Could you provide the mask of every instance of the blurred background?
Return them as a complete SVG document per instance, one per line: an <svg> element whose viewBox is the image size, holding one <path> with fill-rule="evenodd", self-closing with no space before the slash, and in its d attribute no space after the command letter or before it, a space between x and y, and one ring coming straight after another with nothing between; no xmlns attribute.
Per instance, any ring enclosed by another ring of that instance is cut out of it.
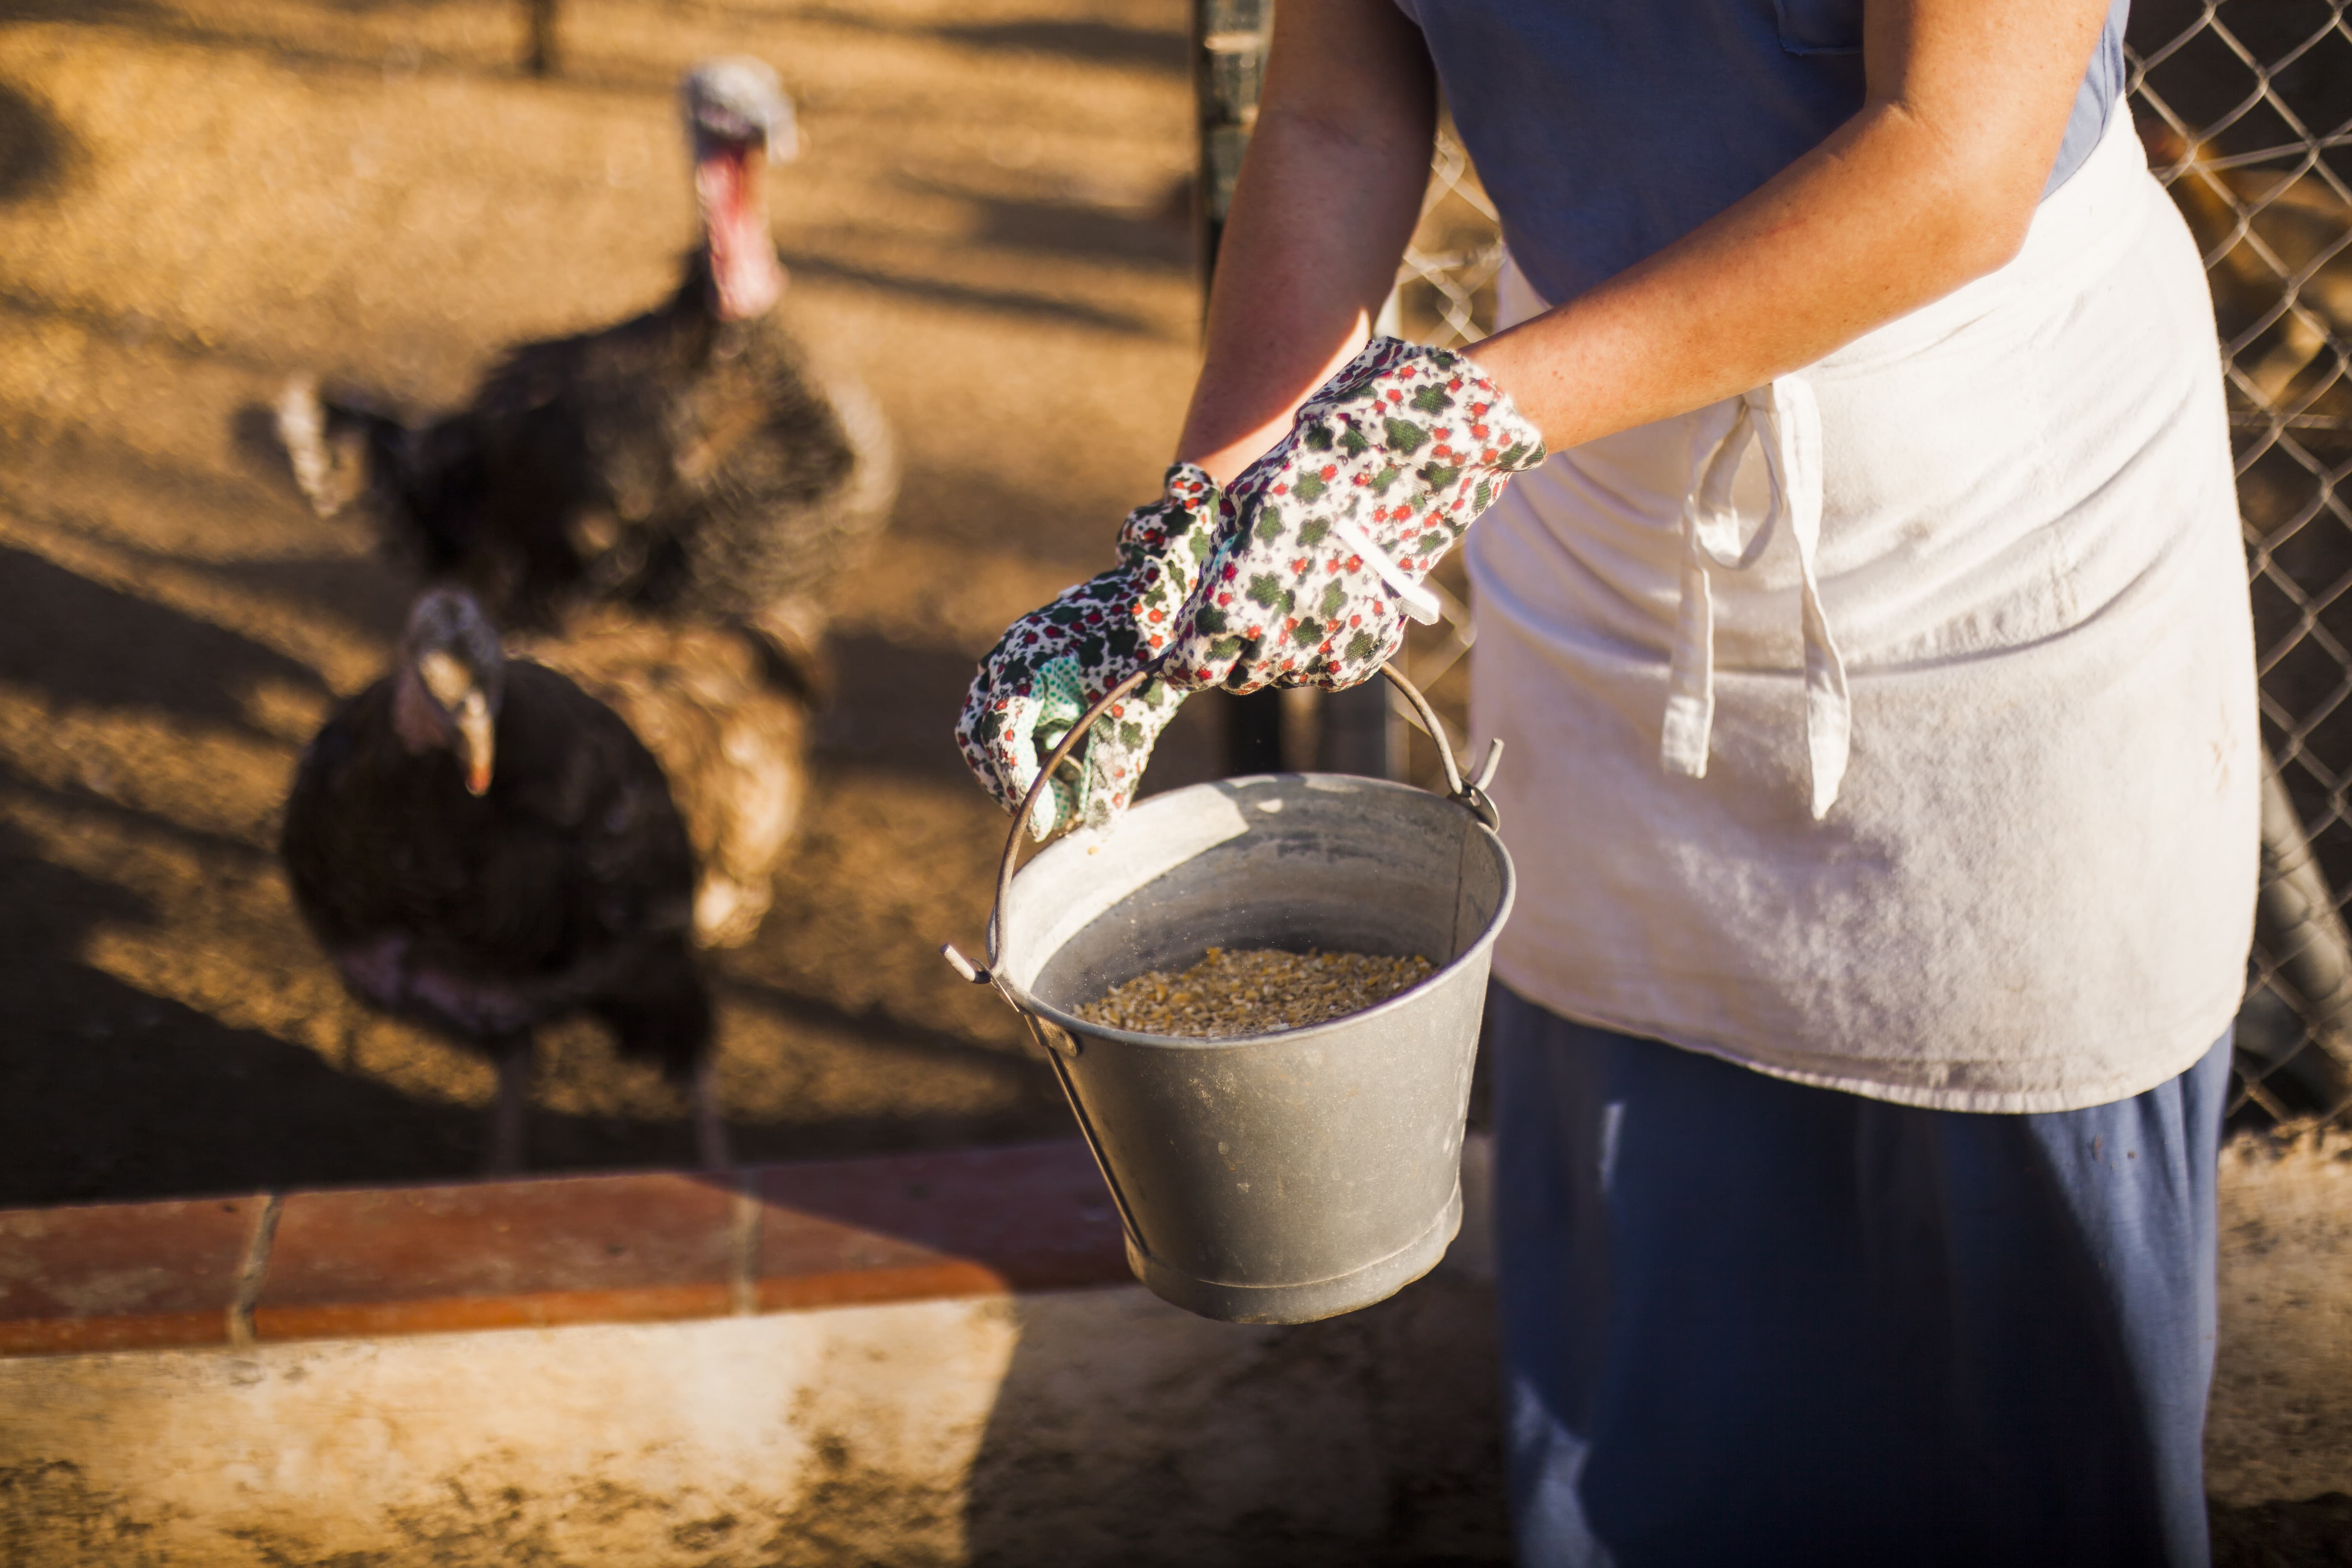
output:
<svg viewBox="0 0 2352 1568"><path fill-rule="evenodd" d="M568 0L551 13L550 75L530 73L535 6L474 0L0 0L0 1205L475 1173L494 1078L484 1059L353 1005L297 921L273 849L295 756L335 700L373 681L389 659L414 579L380 560L363 516L316 517L294 488L269 411L289 374L311 372L426 407L457 404L503 344L609 323L665 299L698 226L673 89L698 58L748 52L773 63L796 102L805 151L769 176L792 330L867 383L899 433L904 478L889 532L832 595L835 695L814 738L813 795L759 936L717 960L722 1100L745 1160L1066 1135L1068 1116L1000 1000L957 979L936 949L977 935L1005 819L967 778L949 732L973 662L1008 620L1104 564L1118 517L1156 491L1195 361L1194 124L1184 0L1081 0L1051 10L1000 0L826 5ZM530 1157L534 1171L686 1161L691 1151L681 1096L584 1022L544 1034ZM1211 773L1222 742L1205 703L1163 745L1155 784Z"/></svg>

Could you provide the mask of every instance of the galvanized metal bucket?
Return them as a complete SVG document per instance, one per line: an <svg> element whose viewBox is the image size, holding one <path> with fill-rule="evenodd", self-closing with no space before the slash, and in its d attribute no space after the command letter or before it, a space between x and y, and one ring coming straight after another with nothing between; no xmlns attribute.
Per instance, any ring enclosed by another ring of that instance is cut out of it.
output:
<svg viewBox="0 0 2352 1568"><path fill-rule="evenodd" d="M1051 1062L1120 1213L1135 1275L1162 1299L1205 1317L1238 1322L1303 1322L1349 1311L1386 1298L1437 1264L1460 1225L1459 1156L1492 945L1511 908L1515 877L1485 794L1500 746L1473 782L1465 783L1424 698L1391 668L1440 746L1451 795L1345 774L1274 774L1192 785L1140 802L1107 835L1062 838L1014 870L1027 808L1099 713L1147 676L1116 687L1064 740L1017 818L1003 860L984 972L946 949L966 978L992 984L1022 1015ZM1423 955L1438 967L1428 980L1365 1011L1303 1029L1208 1040L1122 1031L1084 1022L1073 1011L1147 970L1183 970L1213 946Z"/></svg>

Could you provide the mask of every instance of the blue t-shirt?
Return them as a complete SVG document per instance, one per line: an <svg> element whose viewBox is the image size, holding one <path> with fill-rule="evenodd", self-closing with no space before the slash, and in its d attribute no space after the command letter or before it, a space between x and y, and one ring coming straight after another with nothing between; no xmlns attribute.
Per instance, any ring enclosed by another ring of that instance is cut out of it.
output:
<svg viewBox="0 0 2352 1568"><path fill-rule="evenodd" d="M1512 254L1539 295L1555 303L1575 296L1666 246L1764 184L1860 110L1864 101L1863 0L1395 0L1423 31L1460 132L1498 210ZM2124 88L2123 34L2130 0L2115 0L2074 107L2044 196L2074 173L2105 132Z"/></svg>

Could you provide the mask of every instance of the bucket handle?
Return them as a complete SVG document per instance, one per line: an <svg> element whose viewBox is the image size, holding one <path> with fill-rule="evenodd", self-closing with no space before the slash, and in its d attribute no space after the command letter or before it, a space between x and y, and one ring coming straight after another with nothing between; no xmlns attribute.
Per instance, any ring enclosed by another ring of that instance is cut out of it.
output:
<svg viewBox="0 0 2352 1568"><path fill-rule="evenodd" d="M986 931L988 969L974 965L950 942L940 949L950 964L971 984L995 984L994 969L1000 960L1000 914L1010 896L1023 832L1036 804L1062 765L1108 709L1158 673L1147 666L1111 687L1065 735L1051 754L1016 811L1000 863L995 895ZM1445 737L1444 729L1423 693L1408 679L1393 660L1381 665L1381 671L1409 701L1419 722L1436 748L1447 785L1446 795L1492 830L1498 826L1498 814L1486 792L1498 764L1504 742L1494 738L1475 774L1465 780Z"/></svg>

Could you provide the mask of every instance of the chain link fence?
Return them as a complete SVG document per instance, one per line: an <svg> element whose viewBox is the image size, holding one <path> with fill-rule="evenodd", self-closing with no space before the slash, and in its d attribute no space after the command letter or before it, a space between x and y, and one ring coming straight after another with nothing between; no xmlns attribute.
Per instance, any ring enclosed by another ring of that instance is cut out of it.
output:
<svg viewBox="0 0 2352 1568"><path fill-rule="evenodd" d="M1496 283L1505 258L1497 215L1449 120L1439 126L1420 221L1402 259L1396 286L1377 330L1442 348L1475 342L1495 329ZM1432 699L1457 756L1467 754L1468 658L1475 638L1462 552L1447 554L1428 584L1438 596L1442 618L1433 626L1410 627L1402 658L1408 674ZM1428 742L1407 729L1419 723L1401 697L1383 688L1390 707L1391 773L1431 788L1441 783L1442 770Z"/></svg>
<svg viewBox="0 0 2352 1568"><path fill-rule="evenodd" d="M2169 189L2200 245L2212 289L2222 353L2256 627L2265 749L2264 883L2247 1002L2239 1022L2239 1108L2286 1123L2340 1115L2352 1097L2352 975L2336 889L2352 886L2352 510L2341 487L2352 468L2352 39L2342 0L2139 0L2129 32L2129 102L2158 179Z"/></svg>
<svg viewBox="0 0 2352 1568"><path fill-rule="evenodd" d="M2157 171L2195 232L2210 277L2223 354L2260 655L2265 765L2263 897L2239 1036L2233 1112L2287 1125L2342 1115L2352 1100L2352 958L2336 889L2352 886L2352 499L2343 489L2352 467L2352 37L2343 0L2140 0L2130 28L2128 103ZM1415 340L1451 346L1491 331L1502 247L1493 206L1450 127L1438 139L1422 223L1405 257L1386 326ZM1440 626L1413 632L1407 665L1453 725L1464 721L1471 630L1457 575ZM1417 750L1407 768L1416 779L1434 774L1434 757Z"/></svg>

